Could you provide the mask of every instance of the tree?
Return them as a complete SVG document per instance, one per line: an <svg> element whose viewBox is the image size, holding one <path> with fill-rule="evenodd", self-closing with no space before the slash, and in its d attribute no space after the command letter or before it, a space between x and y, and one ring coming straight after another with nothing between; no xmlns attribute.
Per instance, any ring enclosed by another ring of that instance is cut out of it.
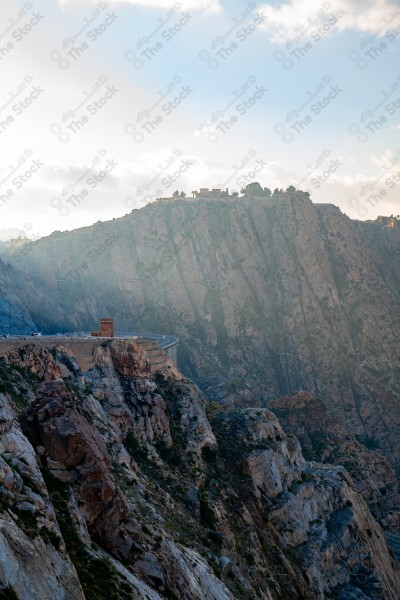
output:
<svg viewBox="0 0 400 600"><path fill-rule="evenodd" d="M292 193L296 192L296 188L294 186L290 185L286 190L286 192Z"/></svg>
<svg viewBox="0 0 400 600"><path fill-rule="evenodd" d="M233 197L238 197L239 195L240 194L236 191L235 190L232 194Z"/></svg>
<svg viewBox="0 0 400 600"><path fill-rule="evenodd" d="M264 190L263 191L265 196L267 197L271 197L272 193L270 189L268 187L264 187Z"/></svg>
<svg viewBox="0 0 400 600"><path fill-rule="evenodd" d="M264 191L261 185L257 182L254 182L250 183L244 188L241 191L242 194L248 196L265 196Z"/></svg>
<svg viewBox="0 0 400 600"><path fill-rule="evenodd" d="M174 199L175 198L179 197L179 191L177 190L175 190L173 194Z"/></svg>
<svg viewBox="0 0 400 600"><path fill-rule="evenodd" d="M186 197L186 193L183 191L181 191L180 196L181 198L185 198Z"/></svg>

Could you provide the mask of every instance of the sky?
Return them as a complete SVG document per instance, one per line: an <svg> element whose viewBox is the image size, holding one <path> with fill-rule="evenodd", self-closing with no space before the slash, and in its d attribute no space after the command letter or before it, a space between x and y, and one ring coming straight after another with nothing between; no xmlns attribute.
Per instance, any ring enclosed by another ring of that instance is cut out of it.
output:
<svg viewBox="0 0 400 600"><path fill-rule="evenodd" d="M261 3L232 0L129 0L104 2L87 0L1 0L0 15L0 240L20 233L34 239L57 230L69 230L121 216L175 190L190 192L203 187L240 191L248 182L259 181L264 188L286 188L290 185L310 192L312 201L333 203L353 219L372 219L379 215L400 214L398 199L400 186L400 5L391 0L295 0Z"/></svg>

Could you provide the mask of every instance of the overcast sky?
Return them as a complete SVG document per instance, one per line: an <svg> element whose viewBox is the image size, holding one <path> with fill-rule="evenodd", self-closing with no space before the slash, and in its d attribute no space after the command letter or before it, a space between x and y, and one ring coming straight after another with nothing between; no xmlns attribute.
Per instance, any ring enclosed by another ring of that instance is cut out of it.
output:
<svg viewBox="0 0 400 600"><path fill-rule="evenodd" d="M0 9L0 230L15 228L26 232L30 237L75 228L122 215L178 188L189 194L200 187L221 187L239 191L248 182L256 180L272 189L292 185L310 192L313 202L333 202L352 218L369 219L381 214L399 214L400 158L400 8L393 0L296 0L264 3L217 0L133 0L101 2L86 0L38 0L26 3L2 0Z"/></svg>

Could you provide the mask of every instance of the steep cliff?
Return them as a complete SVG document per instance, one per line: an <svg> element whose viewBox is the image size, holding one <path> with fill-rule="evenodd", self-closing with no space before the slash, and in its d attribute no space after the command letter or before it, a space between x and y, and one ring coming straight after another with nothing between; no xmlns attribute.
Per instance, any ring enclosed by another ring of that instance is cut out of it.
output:
<svg viewBox="0 0 400 600"><path fill-rule="evenodd" d="M390 217L380 217L375 221L360 222L356 224L377 258L380 270L384 275L386 283L397 292L400 292L400 218L392 216Z"/></svg>
<svg viewBox="0 0 400 600"><path fill-rule="evenodd" d="M328 417L327 410L323 401L304 392L270 402L268 408L276 414L286 431L294 435L299 439L304 456L309 460L344 466L350 474L355 483L357 491L362 495L376 519L381 523L384 528L395 533L400 530L400 497L398 491L398 481L388 458L376 451L370 440L361 437L362 444L350 433L343 428L332 417Z"/></svg>
<svg viewBox="0 0 400 600"><path fill-rule="evenodd" d="M118 330L172 332L180 337L180 368L213 398L240 406L266 406L268 401L304 389L326 401L327 413L361 440L368 439L389 457L398 474L400 462L400 443L398 433L400 417L400 384L396 373L400 358L398 262L400 243L397 220L363 223L350 220L332 205L313 205L306 193L289 192L269 198L243 198L235 200L182 200L154 203L125 217L72 232L57 233L9 253L6 258L22 276L32 278L34 288L44 291L45 300L39 302L28 286L22 299L44 331L92 329L101 315L114 316Z"/></svg>
<svg viewBox="0 0 400 600"><path fill-rule="evenodd" d="M14 270L8 266L0 259L0 335L15 334L28 334L36 330L28 309L22 303L18 292L19 288L20 278Z"/></svg>
<svg viewBox="0 0 400 600"><path fill-rule="evenodd" d="M344 468L305 461L296 437L286 434L276 417L265 408L230 409L208 402L193 383L168 369L152 376L148 357L138 342L118 341L99 345L94 354L94 368L83 374L71 353L61 346L39 351L31 345L8 354L0 363L0 592L23 599L77 599L180 598L186 600L281 599L396 600L400 593L400 573L382 533Z"/></svg>

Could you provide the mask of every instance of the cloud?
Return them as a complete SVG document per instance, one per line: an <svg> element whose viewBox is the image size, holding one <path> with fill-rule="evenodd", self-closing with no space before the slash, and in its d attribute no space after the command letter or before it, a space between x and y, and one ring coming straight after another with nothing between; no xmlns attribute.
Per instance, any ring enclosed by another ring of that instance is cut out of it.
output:
<svg viewBox="0 0 400 600"><path fill-rule="evenodd" d="M376 33L380 36L384 35L386 31L398 23L400 12L398 5L392 0L345 0L333 0L321 4L320 0L291 0L287 3L276 5L267 4L262 5L259 10L266 18L260 28L266 32L273 43L282 43L300 36L300 42L304 42L316 35L318 27L322 36L327 36L349 30L372 33Z"/></svg>
<svg viewBox="0 0 400 600"><path fill-rule="evenodd" d="M222 12L222 7L219 0L182 0L174 3L170 0L108 0L107 4L110 6L126 4L145 8L156 9L163 9L167 10L173 8L183 11L191 10L195 11L196 10L206 13L218 13ZM98 0L59 0L59 4L63 8L73 5L96 4Z"/></svg>
<svg viewBox="0 0 400 600"><path fill-rule="evenodd" d="M372 154L369 159L370 164L374 167L378 167L381 170L385 171L389 168L395 166L399 162L400 158L400 150L395 153L390 149L386 148L380 155Z"/></svg>

